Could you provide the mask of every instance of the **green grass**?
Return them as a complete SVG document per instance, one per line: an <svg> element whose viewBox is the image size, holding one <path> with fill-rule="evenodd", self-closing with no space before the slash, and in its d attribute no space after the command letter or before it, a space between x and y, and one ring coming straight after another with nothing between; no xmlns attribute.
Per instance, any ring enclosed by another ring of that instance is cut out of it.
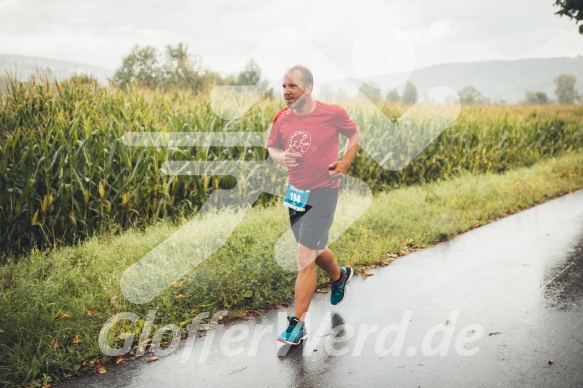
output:
<svg viewBox="0 0 583 388"><path fill-rule="evenodd" d="M0 384L40 382L44 373L58 381L66 377L90 372L97 362L109 361L109 357L100 353L97 342L99 332L104 322L116 313L130 311L144 318L149 308L158 310L154 327L172 323L185 327L200 312L227 309L232 317L245 310L262 308L291 300L295 274L282 269L274 259L273 246L280 236L288 230L285 207L252 207L226 244L210 258L150 303L135 305L125 300L120 290L119 279L125 269L179 228L169 222L159 222L142 230L131 229L119 235L107 235L91 238L78 246L43 252L36 251L27 257L0 267L1 302L0 307ZM331 246L341 264L352 264L359 272L368 266L387 264L397 255L428 246L522 209L583 187L583 152L571 152L555 159L547 159L529 167L510 171L504 174L471 175L467 173L452 179L375 194L371 208ZM139 332L142 320L134 324L118 322L112 335L112 345L120 344L113 338L122 332L131 331ZM319 273L319 281L324 284L327 280L323 273ZM207 220L198 227L208 228L211 220ZM76 335L81 341L73 344Z"/></svg>

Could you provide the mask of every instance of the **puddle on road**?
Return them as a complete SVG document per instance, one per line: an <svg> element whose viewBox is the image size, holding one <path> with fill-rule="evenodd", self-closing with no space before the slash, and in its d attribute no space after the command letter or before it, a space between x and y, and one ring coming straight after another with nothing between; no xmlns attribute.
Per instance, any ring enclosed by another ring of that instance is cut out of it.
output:
<svg viewBox="0 0 583 388"><path fill-rule="evenodd" d="M583 231L577 242L573 244L568 248L566 260L549 270L545 276L543 290L546 305L553 308L566 309L578 307L583 307Z"/></svg>

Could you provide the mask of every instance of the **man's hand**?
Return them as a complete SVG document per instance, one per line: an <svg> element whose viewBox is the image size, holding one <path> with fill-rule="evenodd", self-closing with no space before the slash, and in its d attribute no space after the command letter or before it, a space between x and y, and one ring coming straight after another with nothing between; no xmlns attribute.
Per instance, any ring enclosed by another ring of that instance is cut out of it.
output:
<svg viewBox="0 0 583 388"><path fill-rule="evenodd" d="M282 156L283 162L288 168L293 167L295 167L299 165L299 161L298 159L302 157L302 155L298 153L294 152L290 149L283 151Z"/></svg>
<svg viewBox="0 0 583 388"><path fill-rule="evenodd" d="M361 137L360 132L356 131L353 135L349 137L346 146L344 155L342 159L338 161L336 161L329 165L329 172L330 176L336 179L339 179L346 175L351 163L355 156L359 148L359 145L361 141Z"/></svg>
<svg viewBox="0 0 583 388"><path fill-rule="evenodd" d="M338 161L336 161L329 165L329 173L331 177L338 179L342 178L347 172L350 165L350 163L345 162L342 160Z"/></svg>
<svg viewBox="0 0 583 388"><path fill-rule="evenodd" d="M275 147L269 147L268 150L271 157L274 161L278 163L285 164L287 168L299 166L299 161L298 159L302 157L302 155L294 152L290 149L284 151Z"/></svg>

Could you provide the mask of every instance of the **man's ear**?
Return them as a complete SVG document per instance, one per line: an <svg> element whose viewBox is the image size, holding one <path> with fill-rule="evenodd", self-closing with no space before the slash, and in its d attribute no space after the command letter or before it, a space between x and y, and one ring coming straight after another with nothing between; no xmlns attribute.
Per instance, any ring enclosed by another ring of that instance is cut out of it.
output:
<svg viewBox="0 0 583 388"><path fill-rule="evenodd" d="M313 85L314 84L310 83L306 85L304 89L304 93L310 95L311 95L311 94L313 90Z"/></svg>

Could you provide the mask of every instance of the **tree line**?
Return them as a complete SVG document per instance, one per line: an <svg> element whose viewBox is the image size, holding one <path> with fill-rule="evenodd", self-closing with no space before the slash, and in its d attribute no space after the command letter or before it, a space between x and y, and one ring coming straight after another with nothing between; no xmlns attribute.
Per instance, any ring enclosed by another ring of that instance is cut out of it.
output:
<svg viewBox="0 0 583 388"><path fill-rule="evenodd" d="M223 76L213 71L204 68L201 56L190 56L187 44L180 43L175 46L167 45L163 54L152 46L134 46L130 53L122 59L122 64L115 72L110 81L113 85L124 89L134 85L155 89L160 88L169 90L179 88L192 90L196 92L205 92L217 85L257 85L266 91L268 90L268 82L261 79L262 71L254 60L249 60L238 74ZM377 102L383 100L390 102L403 102L409 104L415 103L418 99L418 92L416 86L409 80L400 91L395 88L389 91L383 96L382 91L373 84L363 83L359 89L360 93L372 101ZM561 74L554 79L556 87L554 92L558 103L570 104L583 100L575 88L576 76L568 74ZM492 102L473 86L467 86L458 91L461 103L466 104L487 104ZM549 98L545 92L525 90L525 99L521 103L534 104L545 104L555 102ZM321 94L331 96L342 97L344 92L327 90ZM268 94L273 97L273 90L269 89Z"/></svg>
<svg viewBox="0 0 583 388"><path fill-rule="evenodd" d="M578 93L575 87L576 81L576 76L569 74L561 74L554 79L555 87L554 93L557 100L551 100L545 92L525 90L525 98L520 103L533 104L546 104L556 102L562 104L573 104L578 101L583 102L583 96ZM383 97L381 89L367 83L363 83L359 89L360 93L375 103L383 100L389 102L402 102L410 104L416 102L418 98L417 90L414 84L409 80L403 88L401 93L395 88L387 92L386 96ZM466 86L457 92L462 104L487 104L491 103L490 99L485 96L473 86ZM506 103L503 100L499 103Z"/></svg>
<svg viewBox="0 0 583 388"><path fill-rule="evenodd" d="M152 46L134 46L130 53L122 59L122 64L115 72L110 80L113 85L125 89L133 85L154 89L188 89L198 93L207 91L218 85L255 85L267 91L268 85L267 81L261 79L261 69L253 59L249 60L238 74L223 76L204 67L200 56L191 56L188 51L188 45L180 43L175 46L169 45L165 46L164 54Z"/></svg>

